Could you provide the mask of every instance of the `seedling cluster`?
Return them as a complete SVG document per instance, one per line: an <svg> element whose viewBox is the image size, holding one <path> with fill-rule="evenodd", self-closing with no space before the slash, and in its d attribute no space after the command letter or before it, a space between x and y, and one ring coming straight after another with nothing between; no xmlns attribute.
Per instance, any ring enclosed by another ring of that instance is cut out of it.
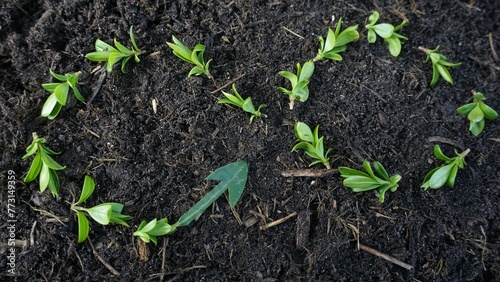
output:
<svg viewBox="0 0 500 282"><path fill-rule="evenodd" d="M190 224L227 191L230 206L234 207L241 197L247 180L248 172L248 163L240 161L229 164L214 171L205 180L217 180L221 182L184 214L174 224L170 224L168 218L156 219L149 221L143 220L133 234L146 242L157 244L157 237L174 233L179 228ZM291 110L295 100L306 102L309 97L309 83L314 72L316 62L326 59L340 61L344 58L339 54L347 50L347 44L359 40L358 25L351 26L341 31L342 18L340 18L334 31L329 27L326 38L319 36L320 47L315 57L302 65L298 63L296 73L282 71L278 74L290 81L291 88L278 87L278 91L285 93L289 98ZM95 181L86 175L79 200L71 204L71 211L75 212L78 222L78 243L85 241L89 234L90 226L88 216L100 224L107 225L112 222L126 226L131 217L122 213L124 205L119 203L107 202L88 208L80 206L92 195L95 189ZM365 172L340 165L339 170L344 185L356 192L375 190L381 203L385 202L385 192L396 191L402 178L399 174L390 176L382 165L378 161L373 161L373 169L369 161L363 161ZM32 144L27 148L23 159L36 155L24 179L25 182L31 182L39 175L39 186L42 193L48 187L55 198L59 194L60 182L56 171L66 169L49 156L59 154L45 146L46 140L38 137L34 132ZM127 48L115 39L114 47L97 38L94 51L85 55L89 60L106 63L106 71L111 72L114 64L121 61L121 72L126 73L125 65L132 57L138 63L141 52L137 46L133 33L134 28L130 27L129 34L132 47ZM79 72L61 75L50 70L50 74L60 82L42 84L43 88L52 93L42 107L42 116L53 120L67 101L70 87L78 100L85 101L77 88ZM293 146L292 151L302 150L310 157L315 160L308 165L322 164L328 169L332 169L328 156L333 149L324 150L324 136L319 137L319 124L312 130L306 123L297 122L294 127L294 132L299 142ZM458 168L465 168L465 156L469 153L469 149L451 158L443 154L440 148L437 144L434 148L434 154L437 159L444 161L445 165L433 169L425 176L422 189L437 189L445 185L454 186ZM406 21L395 27L387 23L378 23L379 13L375 12L368 18L369 22L366 26L368 43L374 43L379 35L386 43L392 56L397 57L401 52L401 40L408 40L405 36L398 33ZM197 76L204 75L211 79L210 67L211 59L206 62L204 57L205 45L198 44L191 50L173 35L173 43L167 43L174 55L186 62L194 65L188 74ZM484 127L484 119L494 119L499 115L483 102L485 98L483 93L474 93L474 102L457 108L459 114L467 115L470 122L470 131L476 136L480 134ZM433 67L431 86L437 83L439 76L449 83L454 83L447 67L455 67L461 64L448 62L444 55L437 53L439 47L433 50L419 47L427 56ZM251 97L243 99L233 82L232 93L221 91L225 98L218 100L218 104L228 104L238 107L251 114L250 123L257 117L262 116L261 109L268 106L262 103L256 110Z"/></svg>

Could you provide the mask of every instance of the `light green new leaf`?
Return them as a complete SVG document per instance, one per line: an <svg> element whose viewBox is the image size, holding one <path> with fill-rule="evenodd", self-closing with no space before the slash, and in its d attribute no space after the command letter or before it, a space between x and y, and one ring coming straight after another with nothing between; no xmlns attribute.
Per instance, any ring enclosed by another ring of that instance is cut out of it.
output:
<svg viewBox="0 0 500 282"><path fill-rule="evenodd" d="M93 179L89 176L85 176L84 181L84 182L80 198L79 199L75 204L75 205L80 204L82 203L92 195L94 191L95 187L95 183Z"/></svg>
<svg viewBox="0 0 500 282"><path fill-rule="evenodd" d="M41 170L42 166L41 155L39 154L37 154L34 159L26 176L23 181L26 183L33 181L39 174Z"/></svg>
<svg viewBox="0 0 500 282"><path fill-rule="evenodd" d="M484 118L484 114L479 105L476 105L468 115L468 119L472 122L478 122Z"/></svg>
<svg viewBox="0 0 500 282"><path fill-rule="evenodd" d="M482 102L480 102L479 105L484 115L484 118L491 120L495 119L498 117L498 113L493 109L484 103Z"/></svg>
<svg viewBox="0 0 500 282"><path fill-rule="evenodd" d="M112 207L110 204L104 203L106 204L102 204L92 207L93 208L84 209L94 220L103 225L105 225L109 224L112 211Z"/></svg>
<svg viewBox="0 0 500 282"><path fill-rule="evenodd" d="M90 229L88 220L84 214L82 212L76 211L78 220L78 243L81 243L85 241L88 236L89 232Z"/></svg>

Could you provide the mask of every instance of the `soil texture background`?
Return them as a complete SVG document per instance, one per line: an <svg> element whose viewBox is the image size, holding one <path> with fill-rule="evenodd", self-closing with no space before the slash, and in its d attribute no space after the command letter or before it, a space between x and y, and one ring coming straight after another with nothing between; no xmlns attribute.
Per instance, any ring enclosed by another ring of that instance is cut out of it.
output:
<svg viewBox="0 0 500 282"><path fill-rule="evenodd" d="M74 0L64 1L4 0L0 5L0 84L1 216L1 280L36 281L500 281L499 164L500 121L487 121L483 133L476 138L468 130L467 118L456 113L458 107L471 101L473 90L485 93L487 104L499 111L500 2L495 0L327 1L212 1ZM308 168L311 159L302 152L289 152L297 141L292 129L297 120L318 128L327 148L332 148L331 167L346 166L361 169L362 160L380 161L390 173L403 176L398 189L381 204L374 192L355 193L343 186L341 176L335 171L322 177L284 177L282 172ZM173 223L217 183L203 180L215 169L240 159L249 162L248 182L239 204L232 210L223 196L194 222L154 244L142 245L132 234L142 220L168 217ZM326 36L328 27L333 29L341 16L344 28L359 23L360 40L349 44L340 61L316 61L308 100L289 110L287 96L277 91L277 87L290 85L278 72L284 70L295 72L297 64L313 59L319 47L318 35ZM79 196L85 174L95 178L96 190L85 206L108 202L125 203L124 213L133 216L129 228L118 225L101 226L92 221L89 241L77 244L77 220L69 207ZM22 182L32 159L21 160L34 132L47 139L49 148L62 153L54 158L67 168L59 173L61 181L60 197L54 199L49 192L39 193L37 180L27 184ZM49 68L60 74L81 71L79 88L86 101L70 100L53 121L40 117L41 108L49 94L40 84L52 82ZM84 55L93 51L96 38L112 44L113 38L130 47L128 32L133 25L141 62L129 61L125 75L117 67L107 74L101 64L87 60ZM442 163L432 156L433 144L439 144L447 155L470 148L466 168L459 170L455 187L424 191L420 186L426 173ZM410 23L400 31L406 36L400 57L392 57L382 39L368 45L364 26L373 11L380 12L380 21L397 25L404 19ZM198 43L206 44L205 59L213 59L211 71L214 78L186 77L191 67L173 55L166 43L174 35L191 48ZM7 185L9 171L15 172L15 215L16 261L15 278L7 271L8 233ZM450 69L454 85L441 80L431 88L432 67L418 47L434 48L439 45L441 54L463 65ZM234 81L242 97L251 96L255 105L267 104L262 116L249 125L249 116L240 109L216 103ZM360 245L370 247L412 266L405 268L360 249ZM265 225L280 219L286 219L271 228Z"/></svg>

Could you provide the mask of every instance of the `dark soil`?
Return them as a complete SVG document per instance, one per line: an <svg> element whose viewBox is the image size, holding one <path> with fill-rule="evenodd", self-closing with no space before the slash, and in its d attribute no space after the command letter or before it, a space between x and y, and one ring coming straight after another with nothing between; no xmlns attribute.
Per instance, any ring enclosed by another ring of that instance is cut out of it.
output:
<svg viewBox="0 0 500 282"><path fill-rule="evenodd" d="M500 4L497 0L471 1L414 0L410 1L198 1L76 0L68 1L4 0L0 6L0 128L2 200L1 265L2 279L12 279L7 271L8 239L7 181L10 171L16 172L15 197L16 275L19 281L376 281L500 281L499 160L500 120L487 121L484 132L476 138L468 130L468 120L456 112L457 107L470 101L472 89L484 93L490 106L500 110L499 60ZM311 160L301 152L289 152L296 141L292 126L298 121L318 126L328 148L333 148L332 167L345 166L360 168L363 160L380 161L390 173L403 175L398 191L387 194L383 204L373 192L356 194L344 187L338 172L321 177L282 177L284 171L306 168ZM215 169L240 159L249 162L249 177L243 197L232 213L225 199L220 199L196 221L154 244L145 245L150 255L139 257L140 243L132 234L142 220L167 217L174 222L216 184L203 179ZM361 38L347 47L341 62L319 61L310 83L310 99L304 103L296 103L294 110L288 110L288 98L275 88L289 84L277 73L282 70L295 71L295 65L314 58L319 46L318 38L342 16L345 27L358 24ZM92 224L89 241L78 245L76 218L68 207L79 196L85 174L94 177L97 187L87 206L110 201L125 203L125 213L134 216L130 227ZM59 199L38 191L38 182L22 183L31 161L21 159L34 131L48 140L49 147L62 153L54 158L67 168L59 173L62 187ZM39 85L52 81L48 69L61 73L82 71L80 89L87 100L84 104L73 99L52 122L38 116L48 93ZM109 43L115 38L129 47L128 29L133 24L142 62L129 61L125 75L116 66L111 74L92 70L101 65L86 59L97 37ZM419 188L426 173L441 163L432 156L433 144L440 144L447 155L470 148L466 167L458 173L455 187L425 191ZM391 57L384 43L367 44L365 22L374 9L381 13L381 21L398 24L405 18L410 23L400 32L408 37L398 58ZM166 44L173 34L192 48L197 42L207 45L206 59L212 58L213 81L204 77L187 78L190 66L173 55ZM265 116L249 124L249 115L238 109L217 103L222 85L227 92L234 80L242 97L252 96L255 105L266 103ZM437 47L452 61L463 65L451 69L454 85L440 81L434 88L429 86L433 70L418 47ZM357 248L361 243L413 266L409 270ZM278 225L265 229L264 224L298 213ZM258 221L250 227L239 224L235 215L247 222ZM152 99L158 102L157 112L153 112Z"/></svg>

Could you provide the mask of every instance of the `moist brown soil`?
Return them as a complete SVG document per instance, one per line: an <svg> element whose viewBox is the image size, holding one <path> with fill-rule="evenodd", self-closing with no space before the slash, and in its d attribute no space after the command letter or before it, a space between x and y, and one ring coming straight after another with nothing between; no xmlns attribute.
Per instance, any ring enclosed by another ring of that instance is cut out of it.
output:
<svg viewBox="0 0 500 282"><path fill-rule="evenodd" d="M477 138L468 131L467 119L455 112L457 107L471 101L472 89L484 93L490 106L500 110L499 60L500 45L499 2L494 0L476 1L415 0L411 1L180 1L94 0L52 1L4 0L0 6L0 77L2 217L1 233L1 280L9 280L8 265L7 181L9 169L16 173L15 198L16 275L18 281L434 281L500 281L499 164L500 121L487 121L484 132ZM382 162L390 174L401 174L400 187L381 204L373 191L357 194L342 186L342 179L336 171L321 177L283 177L283 171L307 168L311 160L301 152L289 152L296 141L292 126L298 121L318 126L328 148L333 148L331 167L346 166L360 168L363 160ZM142 220L167 217L174 222L217 183L203 180L216 168L243 159L250 165L245 193L233 211L222 197L192 224L143 248L132 234ZM341 62L319 61L310 82L310 99L289 111L287 97L276 89L289 83L277 73L282 70L295 71L295 65L313 59L319 46L318 38L341 17L345 27L359 23L360 40L348 45ZM93 222L88 242L77 244L77 220L68 207L79 195L85 174L93 177L98 185L87 206L113 201L126 204L124 213L134 216L129 228L118 225L101 226ZM62 153L54 158L67 169L60 172L61 190L59 199L38 191L38 182L22 183L31 160L20 160L32 139L32 131L47 139L49 147ZM86 100L85 104L72 99L54 121L38 117L48 93L39 84L53 81L48 69L61 73L81 71L80 88ZM115 38L129 47L128 29L133 24L142 62L129 61L125 75L117 67L109 74L95 68L102 65L85 59L97 37L109 43ZM426 173L441 163L432 155L433 144L440 144L447 155L470 148L466 168L459 171L455 187L425 191L419 188ZM398 58L392 58L383 42L366 43L366 19L375 9L381 13L381 22L399 23L406 18L410 23L400 32L408 37ZM204 77L187 77L190 66L173 55L166 44L173 34L191 48L198 42L207 45L206 58L212 58L213 81ZM463 64L451 69L454 85L441 81L434 87L428 86L433 72L418 46L433 48L438 45L450 61ZM249 124L249 115L238 109L216 103L222 96L219 87L227 91L234 80L242 97L251 96L255 105L268 104L263 116ZM358 248L366 245L412 266L409 270ZM293 215L274 227L265 228L266 224ZM237 216L247 223L257 222L249 227L238 223ZM140 256L139 251L149 250L149 256ZM153 112L152 100L157 101L157 111Z"/></svg>

